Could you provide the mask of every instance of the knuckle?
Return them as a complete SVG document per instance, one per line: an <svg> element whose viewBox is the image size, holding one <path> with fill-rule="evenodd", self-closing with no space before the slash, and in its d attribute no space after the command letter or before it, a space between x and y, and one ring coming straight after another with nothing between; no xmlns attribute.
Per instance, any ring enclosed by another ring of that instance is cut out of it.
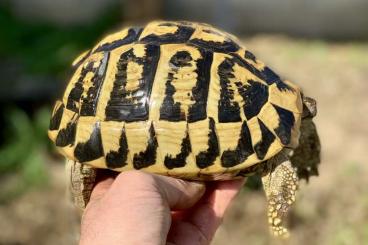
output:
<svg viewBox="0 0 368 245"><path fill-rule="evenodd" d="M117 185L121 188L130 190L130 191L134 190L137 191L152 190L155 185L155 179L153 175L142 171L134 170L129 171L123 172L118 175L115 180L116 184Z"/></svg>

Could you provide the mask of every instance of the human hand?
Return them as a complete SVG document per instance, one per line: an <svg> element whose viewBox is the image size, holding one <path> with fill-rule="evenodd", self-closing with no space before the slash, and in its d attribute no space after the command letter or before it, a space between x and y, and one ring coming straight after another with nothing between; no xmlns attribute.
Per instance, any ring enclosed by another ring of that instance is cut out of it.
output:
<svg viewBox="0 0 368 245"><path fill-rule="evenodd" d="M244 180L220 181L204 183L186 181L169 177L150 174L139 171L129 171L118 174L116 178L112 177L104 177L98 181L92 193L90 201L84 213L82 220L80 245L98 245L106 244L113 245L117 244L140 245L148 244L152 245L167 244L186 245L209 244L221 222L226 209L243 184Z"/></svg>

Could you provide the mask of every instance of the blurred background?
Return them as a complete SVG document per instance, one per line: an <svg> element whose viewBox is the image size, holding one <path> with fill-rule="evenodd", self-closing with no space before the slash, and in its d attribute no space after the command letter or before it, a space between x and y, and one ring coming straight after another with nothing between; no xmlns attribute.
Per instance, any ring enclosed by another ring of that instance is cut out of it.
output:
<svg viewBox="0 0 368 245"><path fill-rule="evenodd" d="M207 22L238 35L248 49L285 78L298 83L308 95L314 97L318 102L319 111L316 121L322 144L322 161L319 178L313 177L308 184L302 183L296 204L290 216L291 239L287 242L274 241L269 235L266 214L266 201L257 178L252 178L234 202L214 240L215 245L228 244L368 244L368 155L368 7L367 0L227 0L61 0L0 0L0 233L0 245L41 244L76 244L78 237L78 216L66 198L63 159L56 154L46 135L52 105L56 97L60 96L71 74L69 68L72 61L79 53L89 48L105 34L130 23L143 23L152 19L181 19Z"/></svg>

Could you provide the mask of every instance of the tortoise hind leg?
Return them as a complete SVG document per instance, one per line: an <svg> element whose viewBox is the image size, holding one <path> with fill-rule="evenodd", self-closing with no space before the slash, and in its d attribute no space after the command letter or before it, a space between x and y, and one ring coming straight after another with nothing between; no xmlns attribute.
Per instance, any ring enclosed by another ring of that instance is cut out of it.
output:
<svg viewBox="0 0 368 245"><path fill-rule="evenodd" d="M268 203L268 217L269 223L272 233L276 236L285 238L289 236L289 232L283 225L285 216L295 200L295 193L297 189L298 185L298 179L296 169L292 165L288 158L284 152L280 152L280 153L268 161L268 166L270 169L262 178L263 185L267 197Z"/></svg>
<svg viewBox="0 0 368 245"><path fill-rule="evenodd" d="M320 158L321 146L316 127L311 118L306 118L302 120L300 129L301 133L299 140L299 145L296 149L291 152L292 153L290 159L294 167L296 167L298 172L298 177L301 179L305 179L308 183L310 176L318 176L318 166L320 163Z"/></svg>
<svg viewBox="0 0 368 245"><path fill-rule="evenodd" d="M85 164L80 163L72 160L66 160L66 173L69 191L72 200L77 207L82 210L85 208L89 201L94 185L96 180L97 170Z"/></svg>

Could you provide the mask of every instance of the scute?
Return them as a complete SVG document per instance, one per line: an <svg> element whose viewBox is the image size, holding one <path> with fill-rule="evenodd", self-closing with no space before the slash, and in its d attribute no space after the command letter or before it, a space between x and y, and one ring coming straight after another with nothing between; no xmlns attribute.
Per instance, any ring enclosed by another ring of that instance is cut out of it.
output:
<svg viewBox="0 0 368 245"><path fill-rule="evenodd" d="M138 169L156 173L192 179L211 178L216 179L231 175L272 157L284 147L296 147L299 135L302 107L300 89L290 82L284 81L274 72L260 61L249 51L232 35L205 24L186 22L155 21L144 27L129 27L108 36L99 42L94 48L78 57L73 64L75 72L65 91L63 99L56 103L50 123L49 135L59 149L67 158L100 168L108 168L118 171Z"/></svg>
<svg viewBox="0 0 368 245"><path fill-rule="evenodd" d="M104 153L103 152L101 134L100 127L100 123L96 123L93 127L93 129L87 141L83 142L79 142L76 146L74 151L74 155L77 161L82 163L90 161L103 157ZM80 130L79 130L78 132L85 132ZM78 137L82 139L82 136Z"/></svg>

